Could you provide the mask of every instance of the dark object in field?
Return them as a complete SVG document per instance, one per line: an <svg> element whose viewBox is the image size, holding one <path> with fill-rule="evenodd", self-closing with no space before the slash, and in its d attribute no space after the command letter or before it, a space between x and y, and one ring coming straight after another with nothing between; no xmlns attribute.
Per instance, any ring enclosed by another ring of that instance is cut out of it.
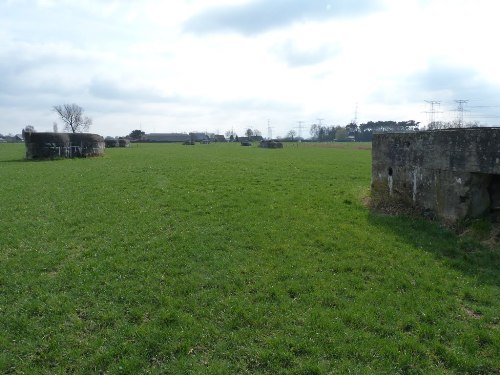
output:
<svg viewBox="0 0 500 375"><path fill-rule="evenodd" d="M252 146L252 143L248 141L243 141L245 142L241 142L241 146Z"/></svg>
<svg viewBox="0 0 500 375"><path fill-rule="evenodd" d="M104 154L105 144L103 137L97 134L81 133L70 133L34 132L23 132L26 149L26 159L43 159L66 158L83 157L100 156Z"/></svg>
<svg viewBox="0 0 500 375"><path fill-rule="evenodd" d="M128 139L122 138L117 139L110 137L105 139L105 146L106 148L123 147L128 147L130 146L130 142Z"/></svg>
<svg viewBox="0 0 500 375"><path fill-rule="evenodd" d="M283 148L283 144L280 142L279 142L271 140L267 141L261 141L259 147L264 148L271 148L275 149L279 148Z"/></svg>
<svg viewBox="0 0 500 375"><path fill-rule="evenodd" d="M127 139L123 138L119 138L118 141L119 148L120 147L129 147L130 145L130 141Z"/></svg>
<svg viewBox="0 0 500 375"><path fill-rule="evenodd" d="M110 148L119 147L119 140L112 138L109 138L105 139L105 146L106 148Z"/></svg>

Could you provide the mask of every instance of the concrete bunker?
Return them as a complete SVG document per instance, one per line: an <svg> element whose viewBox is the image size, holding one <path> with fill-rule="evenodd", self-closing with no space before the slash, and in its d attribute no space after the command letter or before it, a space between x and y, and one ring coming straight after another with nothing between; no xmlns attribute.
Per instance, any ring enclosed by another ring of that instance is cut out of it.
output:
<svg viewBox="0 0 500 375"><path fill-rule="evenodd" d="M112 148L119 147L119 143L118 139L112 138L106 138L105 141L105 147L108 148Z"/></svg>
<svg viewBox="0 0 500 375"><path fill-rule="evenodd" d="M43 159L66 158L83 157L100 156L104 154L105 143L103 137L97 134L81 133L63 133L41 132L23 132L26 149L26 159Z"/></svg>
<svg viewBox="0 0 500 375"><path fill-rule="evenodd" d="M130 140L128 139L123 138L119 138L118 142L118 146L121 147L125 148L130 146Z"/></svg>
<svg viewBox="0 0 500 375"><path fill-rule="evenodd" d="M104 140L106 149L107 148L111 148L120 147L125 148L130 146L130 140L124 138L120 138L106 137Z"/></svg>
<svg viewBox="0 0 500 375"><path fill-rule="evenodd" d="M264 148L271 148L275 149L279 148L283 148L283 144L280 142L279 142L272 140L262 140L259 145L259 147Z"/></svg>
<svg viewBox="0 0 500 375"><path fill-rule="evenodd" d="M500 210L500 128L466 128L416 132L412 133L384 133L374 134L372 152L372 197L376 205L381 206L385 204L397 203L419 210L431 212L443 220L454 222L469 217L476 217L490 213L498 217Z"/></svg>

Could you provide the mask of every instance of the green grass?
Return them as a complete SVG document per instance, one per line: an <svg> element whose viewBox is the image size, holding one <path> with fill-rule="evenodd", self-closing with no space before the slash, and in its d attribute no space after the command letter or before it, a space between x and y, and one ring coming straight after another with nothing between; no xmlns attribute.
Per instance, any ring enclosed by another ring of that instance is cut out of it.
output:
<svg viewBox="0 0 500 375"><path fill-rule="evenodd" d="M371 373L491 373L500 371L499 294L499 252L483 247L474 238L460 237L432 223L410 218L373 215L362 203L369 191L371 164L370 150L347 144L339 148L288 145L280 151L226 144L188 146L143 144L126 149L109 149L102 158L33 162L23 161L24 145L0 145L0 373L181 373L211 374L260 373L276 374Z"/></svg>

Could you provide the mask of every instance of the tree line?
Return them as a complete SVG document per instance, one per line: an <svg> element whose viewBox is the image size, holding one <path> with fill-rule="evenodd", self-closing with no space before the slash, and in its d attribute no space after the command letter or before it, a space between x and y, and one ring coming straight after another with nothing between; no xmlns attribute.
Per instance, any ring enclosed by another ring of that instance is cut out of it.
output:
<svg viewBox="0 0 500 375"><path fill-rule="evenodd" d="M374 132L411 132L419 130L419 122L412 120L407 121L369 121L365 123L359 124L352 122L344 126L315 124L311 125L310 130L311 140L320 142L337 141L353 141L368 142L372 141ZM81 132L88 131L92 123L92 119L84 115L84 109L76 104L71 104L57 105L52 108L63 122L65 131L72 132ZM431 130L451 128L472 127L480 126L479 122L466 122L455 121L451 122L432 122L428 124L427 129ZM245 132L245 136L250 137L261 137L261 132L256 129L247 128ZM141 130L134 130L127 136L132 139L139 140L145 133ZM295 130L290 130L287 135L283 140L294 141L298 140ZM229 140L237 140L238 136L232 130L225 133ZM28 125L25 130L33 132L34 128ZM54 122L54 131L57 132L57 124Z"/></svg>
<svg viewBox="0 0 500 375"><path fill-rule="evenodd" d="M322 141L347 140L364 141L371 141L375 132L386 132L417 131L419 123L413 120L406 121L375 121L370 121L366 123L358 124L352 122L345 126L326 126L315 124L311 125L310 130L310 134L313 140Z"/></svg>

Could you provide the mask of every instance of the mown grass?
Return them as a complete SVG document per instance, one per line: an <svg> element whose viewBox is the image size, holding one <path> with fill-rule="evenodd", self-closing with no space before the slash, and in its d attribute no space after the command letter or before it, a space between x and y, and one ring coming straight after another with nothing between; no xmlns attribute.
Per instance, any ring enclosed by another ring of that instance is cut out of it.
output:
<svg viewBox="0 0 500 375"><path fill-rule="evenodd" d="M103 158L31 162L23 161L23 145L0 145L0 265L0 373L288 373L292 374L353 373L486 373L499 372L499 252L482 246L473 238L459 237L438 225L413 218L389 217L370 213L362 203L369 190L371 161L369 150L347 145L340 148L295 146L276 151L228 144L187 146L159 144L107 150Z"/></svg>

